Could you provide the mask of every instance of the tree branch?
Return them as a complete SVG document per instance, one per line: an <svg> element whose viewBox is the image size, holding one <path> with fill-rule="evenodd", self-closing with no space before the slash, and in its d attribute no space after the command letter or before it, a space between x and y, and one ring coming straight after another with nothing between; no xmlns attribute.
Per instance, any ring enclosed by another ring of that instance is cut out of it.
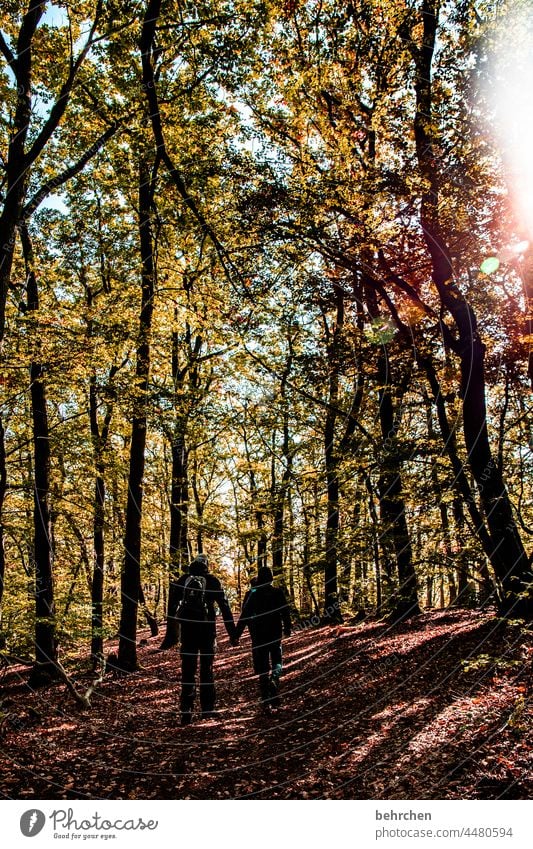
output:
<svg viewBox="0 0 533 849"><path fill-rule="evenodd" d="M14 55L8 45L0 29L0 51L4 56L8 64L12 69L16 76L17 71L16 66L16 59Z"/></svg>
<svg viewBox="0 0 533 849"><path fill-rule="evenodd" d="M143 88L146 94L157 152L164 163L173 182L186 206L191 212L203 231L207 235L214 246L228 281L233 285L232 274L240 277L225 249L195 201L189 193L182 175L172 160L166 148L161 118L152 57L154 45L156 28L161 10L161 0L148 0L139 45L141 51ZM244 294L248 299L252 299L250 294L245 289L240 294Z"/></svg>
<svg viewBox="0 0 533 849"><path fill-rule="evenodd" d="M382 250L379 250L378 254L380 266L386 278L385 282L392 282L402 291L407 294L411 301L421 308L427 316L437 320L445 343L454 353L459 354L460 350L459 342L454 336L451 330L429 305L424 302L413 287L401 277L391 270ZM385 297L383 288L380 293ZM389 299L386 298L390 309Z"/></svg>
<svg viewBox="0 0 533 849"><path fill-rule="evenodd" d="M368 440L371 445L375 447L375 441L370 432L352 415L351 410L349 413L335 405L321 399L290 381L286 381L286 385L302 397L303 397L326 410L328 410L346 419L350 416L354 429L357 428ZM283 375L276 369L271 366L246 346L246 344L243 344L244 349L250 357L270 374L276 377L281 381Z"/></svg>
<svg viewBox="0 0 533 849"><path fill-rule="evenodd" d="M24 207L21 216L22 221L27 221L46 197L53 191L81 172L85 166L117 131L120 126L121 121L116 121L91 145L78 161L61 173L53 177L41 186Z"/></svg>
<svg viewBox="0 0 533 849"><path fill-rule="evenodd" d="M103 680L105 674L106 666L105 660L103 656L100 657L100 666L98 674L93 680L85 693L78 691L74 683L58 659L54 664L67 688L78 704L84 709L88 709L91 707L90 698L96 688Z"/></svg>
<svg viewBox="0 0 533 849"><path fill-rule="evenodd" d="M77 73L93 43L95 31L102 12L102 0L98 0L95 16L87 39L83 48L75 61L71 63L71 67L68 76L61 89L60 94L50 111L49 115L35 141L26 155L26 165L31 164L36 160L59 124L68 104L71 92Z"/></svg>

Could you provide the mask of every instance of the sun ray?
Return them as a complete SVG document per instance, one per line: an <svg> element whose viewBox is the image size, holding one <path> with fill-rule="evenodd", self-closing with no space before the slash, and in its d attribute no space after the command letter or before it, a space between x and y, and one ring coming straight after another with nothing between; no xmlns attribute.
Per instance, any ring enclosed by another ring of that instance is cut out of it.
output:
<svg viewBox="0 0 533 849"><path fill-rule="evenodd" d="M533 88L533 12L524 11L507 19L498 36L493 68L495 81L490 93L495 115L495 127L503 155L503 162L510 193L519 228L529 240L533 240L533 99L531 95Z"/></svg>

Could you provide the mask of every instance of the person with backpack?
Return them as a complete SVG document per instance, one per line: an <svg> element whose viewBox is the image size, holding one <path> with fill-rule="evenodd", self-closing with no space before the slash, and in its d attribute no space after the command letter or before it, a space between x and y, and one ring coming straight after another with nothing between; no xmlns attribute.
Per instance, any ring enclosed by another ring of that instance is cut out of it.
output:
<svg viewBox="0 0 533 849"><path fill-rule="evenodd" d="M204 554L199 554L189 565L189 574L180 577L176 585L176 598L178 602L176 617L180 626L182 677L180 708L182 725L188 725L192 720L196 691L196 677L199 657L200 667L200 705L202 718L216 716L215 707L216 694L214 680L213 667L216 642L216 624L215 603L220 611L231 642L235 637L235 627L232 613L220 580L208 572L208 557Z"/></svg>
<svg viewBox="0 0 533 849"><path fill-rule="evenodd" d="M233 644L236 645L245 628L249 628L252 644L252 656L254 672L259 676L259 685L261 701L264 709L269 712L273 708L278 708L281 702L279 691L279 682L282 672L282 634L288 638L291 633L291 621L289 607L283 590L272 585L273 577L271 570L267 567L260 567L257 578L248 591L236 629Z"/></svg>

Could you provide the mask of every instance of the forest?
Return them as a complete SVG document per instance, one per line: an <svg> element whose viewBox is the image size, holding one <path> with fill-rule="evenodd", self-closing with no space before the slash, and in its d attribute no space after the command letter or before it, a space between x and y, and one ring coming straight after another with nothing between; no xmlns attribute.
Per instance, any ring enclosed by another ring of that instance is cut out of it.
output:
<svg viewBox="0 0 533 849"><path fill-rule="evenodd" d="M414 629L447 611L456 623L497 622L526 636L533 617L533 535L531 396L533 385L533 160L530 143L533 126L533 19L529 0L56 0L4 0L0 30L0 663L5 671L17 665L32 691L59 680L78 701L89 700L74 679L81 659L99 687L106 672L138 675L141 636L165 651L177 646L175 583L196 553L206 552L236 611L259 567L268 566L286 594L303 644L330 640L348 627Z"/></svg>

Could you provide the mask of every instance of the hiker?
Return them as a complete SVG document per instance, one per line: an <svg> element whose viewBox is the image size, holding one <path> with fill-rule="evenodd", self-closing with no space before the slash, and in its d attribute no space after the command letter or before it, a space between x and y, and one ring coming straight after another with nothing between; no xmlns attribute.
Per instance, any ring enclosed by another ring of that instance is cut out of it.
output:
<svg viewBox="0 0 533 849"><path fill-rule="evenodd" d="M252 655L254 672L259 676L259 688L263 708L268 711L279 706L281 702L279 694L279 681L282 671L282 633L288 638L291 633L290 610L283 590L272 586L273 578L271 570L267 567L261 567L258 571L256 582L252 584L247 594L236 629L233 644L236 645L245 628L249 627L252 644Z"/></svg>
<svg viewBox="0 0 533 849"><path fill-rule="evenodd" d="M176 585L176 596L178 603L176 617L180 626L182 673L182 682L180 708L182 725L187 725L191 723L196 691L195 681L199 655L200 661L200 704L202 719L215 716L215 700L216 696L213 669L216 640L215 603L219 606L229 638L233 641L235 634L235 627L232 613L220 580L208 572L208 557L204 554L198 554L189 566L189 574L181 576Z"/></svg>

